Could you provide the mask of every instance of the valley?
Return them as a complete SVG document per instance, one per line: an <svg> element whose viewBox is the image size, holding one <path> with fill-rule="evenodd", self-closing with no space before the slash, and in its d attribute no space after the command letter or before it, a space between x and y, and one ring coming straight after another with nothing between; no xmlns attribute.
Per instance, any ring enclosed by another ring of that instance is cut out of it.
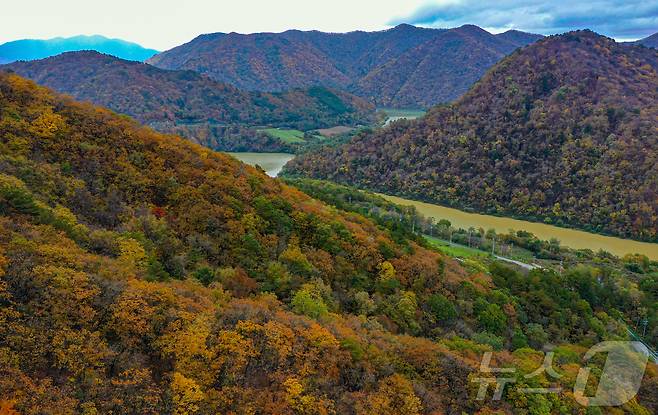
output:
<svg viewBox="0 0 658 415"><path fill-rule="evenodd" d="M429 218L433 218L437 221L445 219L451 222L454 227L466 229L471 228L477 229L482 228L486 230L493 229L500 234L511 231L509 230L530 232L540 239L545 240L557 239L563 245L575 249L589 249L595 252L602 250L620 257L636 253L644 255L653 260L658 261L658 244L643 242L586 232L581 230L559 227L542 223L532 222L506 217L487 215L467 212L434 204L411 200L389 195L379 194L385 199L401 206L412 206L421 214Z"/></svg>
<svg viewBox="0 0 658 415"><path fill-rule="evenodd" d="M439 205L407 199L390 195L378 194L387 200L401 206L412 206L422 215L428 218L433 218L437 222L443 219L449 221L456 228L468 229L473 228L493 229L500 234L512 230L530 232L540 239L545 240L557 239L562 245L575 249L589 249L595 252L602 250L617 256L622 257L628 254L642 254L653 260L658 261L658 244L643 242L586 232L581 230L565 228L542 223L526 221L507 217L465 212L460 210ZM253 166L259 165L270 177L276 177L286 163L294 158L292 154L278 153L228 153L239 160Z"/></svg>
<svg viewBox="0 0 658 415"><path fill-rule="evenodd" d="M514 217L650 242L658 242L658 205L656 197L658 138L655 127L658 116L658 51L645 47L622 44L586 30L546 38L515 52L497 64L461 98L450 105L437 105L419 120L396 122L387 127L359 134L346 144L305 153L291 161L285 168L286 174L333 181L379 192L502 216Z"/></svg>
<svg viewBox="0 0 658 415"><path fill-rule="evenodd" d="M305 132L328 128L369 125L376 121L375 105L349 93L319 86L315 86L274 93L245 91L189 70L164 70L144 63L125 60L92 51L67 52L41 60L22 61L0 66L0 71L12 71L60 92L69 94L76 98L107 107L118 113L127 115L161 132L181 135L212 149L223 151L294 152L304 141Z"/></svg>
<svg viewBox="0 0 658 415"><path fill-rule="evenodd" d="M563 274L535 268L527 275L489 258L458 258L429 244L415 231L419 219L412 210L329 183L288 185L230 157L174 136L163 135L104 109L61 96L16 75L0 74L0 306L0 403L15 413L84 413L79 408L94 408L91 413L180 414L240 413L253 405L268 414L373 414L491 413L501 407L497 401L481 403L468 391L482 352L510 350L504 364L518 368L519 378L535 369L543 343L559 344L559 370L567 370L589 344L612 336L627 336L626 324L648 315L652 329L645 338L653 344L658 337L654 315L644 313L654 300L656 266L640 257L623 260L593 257L591 265L570 262ZM392 393L413 403L412 411L397 412L396 402L378 403ZM643 392L634 407L654 409L651 395ZM504 402L517 414L529 408L525 400ZM658 375L651 370L641 386L650 390L658 383ZM578 404L560 394L555 405L576 410ZM267 155L255 161L284 163L284 156ZM298 390L304 390L302 412L297 405ZM570 388L570 379L559 383Z"/></svg>

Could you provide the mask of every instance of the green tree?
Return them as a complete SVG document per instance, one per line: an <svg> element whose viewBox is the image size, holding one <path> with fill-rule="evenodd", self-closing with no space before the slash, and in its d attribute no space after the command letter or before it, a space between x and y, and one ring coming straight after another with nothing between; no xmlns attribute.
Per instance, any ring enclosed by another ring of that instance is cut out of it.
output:
<svg viewBox="0 0 658 415"><path fill-rule="evenodd" d="M316 319L328 313L328 308L323 299L321 294L313 284L305 284L302 288L295 293L291 302L292 310L296 313L305 315L312 318Z"/></svg>
<svg viewBox="0 0 658 415"><path fill-rule="evenodd" d="M214 273L212 269L208 267L201 267L194 272L193 275L196 279L200 281L203 285L207 286L212 282L213 282L215 277Z"/></svg>
<svg viewBox="0 0 658 415"><path fill-rule="evenodd" d="M528 343L526 335L519 329L518 328L514 330L514 334L513 334L511 343L512 347L513 350L517 350L516 349L528 347Z"/></svg>
<svg viewBox="0 0 658 415"><path fill-rule="evenodd" d="M529 341L530 346L536 349L541 349L548 341L548 335L540 324L535 323L531 323L526 326L525 332L527 337Z"/></svg>
<svg viewBox="0 0 658 415"><path fill-rule="evenodd" d="M444 324L449 322L453 320L457 317L457 311L453 303L441 294L433 294L428 298L427 305L433 317L439 324L443 323Z"/></svg>
<svg viewBox="0 0 658 415"><path fill-rule="evenodd" d="M507 326L507 318L498 304L489 304L478 313L477 318L479 325L485 330L491 333L499 335L503 334Z"/></svg>

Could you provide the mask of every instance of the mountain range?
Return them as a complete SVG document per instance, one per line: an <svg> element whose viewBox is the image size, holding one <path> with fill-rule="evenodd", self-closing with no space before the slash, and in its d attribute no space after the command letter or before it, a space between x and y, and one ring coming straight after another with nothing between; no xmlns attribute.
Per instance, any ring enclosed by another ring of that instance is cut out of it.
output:
<svg viewBox="0 0 658 415"><path fill-rule="evenodd" d="M317 85L346 89L373 100L379 106L426 107L457 98L492 65L515 49L536 41L542 36L515 31L494 35L472 25L447 30L422 28L403 24L391 29L377 32L352 32L343 34L293 30L280 33L259 33L255 34L217 33L200 36L190 42L159 54L149 59L148 63L166 69L186 69L205 74L218 81L228 83L247 90L278 91Z"/></svg>
<svg viewBox="0 0 658 415"><path fill-rule="evenodd" d="M452 105L434 107L422 120L395 122L383 130L362 134L338 149L327 149L299 157L289 164L285 172L358 185L362 187L494 214L509 215L652 241L658 241L658 133L655 126L658 115L658 50L620 43L588 31L578 31L544 39L513 53L496 65L459 100Z"/></svg>
<svg viewBox="0 0 658 415"><path fill-rule="evenodd" d="M524 414L657 414L658 367L643 353L628 350L626 368L643 375L632 400L616 408L586 407L594 402L578 393L586 361L605 341L635 338L634 329L650 344L658 339L658 262L641 255L616 256L560 246L559 241L542 241L524 230L502 234L456 230L445 219L438 223L371 193L333 183L302 178L287 181L268 177L263 170L175 135L159 133L118 112L128 113L158 128L226 127L229 132L257 123L343 123L371 116L374 106L332 86L308 84L275 92L251 92L188 69L167 70L90 51L76 51L38 61L14 63L0 72L0 414L173 414L351 415ZM507 213L656 241L658 214L658 51L642 46L622 45L586 30L534 41L498 62L455 103L435 106L419 121L394 121L384 128L363 129L349 144L304 155L287 170L495 213ZM432 70L421 54L446 53L443 47L494 58L513 42L533 41L524 34L512 31L495 37L471 26L452 31L434 31L401 26L395 37L353 34L354 48L318 31L316 44L344 57L338 73L367 76L378 61ZM603 353L587 361L588 385L616 382ZM58 93L10 71L21 72L72 95L111 106L114 111ZM493 253L518 253L520 262L487 254L487 241ZM399 96L386 88L391 100L420 92L409 87ZM469 71L486 69L476 58L467 60ZM492 378L495 368L504 368L504 383ZM360 63L344 58L359 48ZM435 83L450 78L446 73L430 80Z"/></svg>
<svg viewBox="0 0 658 415"><path fill-rule="evenodd" d="M35 60L57 55L65 52L85 50L93 50L115 56L124 59L138 61L143 61L155 55L158 51L145 48L137 44L119 39L111 39L98 35L89 36L82 35L68 38L60 37L46 40L34 39L25 39L8 42L0 45L0 64L23 60Z"/></svg>
<svg viewBox="0 0 658 415"><path fill-rule="evenodd" d="M369 124L374 121L374 106L362 99L345 92L319 87L299 89L278 93L244 92L233 86L220 83L190 70L168 71L144 63L129 61L91 51L66 53L41 60L13 63L0 68L13 71L60 92L107 107L119 113L126 114L163 132L181 134L209 147L222 150L259 149L270 141L269 137L260 137L251 127L263 126L292 128L306 130L346 125Z"/></svg>

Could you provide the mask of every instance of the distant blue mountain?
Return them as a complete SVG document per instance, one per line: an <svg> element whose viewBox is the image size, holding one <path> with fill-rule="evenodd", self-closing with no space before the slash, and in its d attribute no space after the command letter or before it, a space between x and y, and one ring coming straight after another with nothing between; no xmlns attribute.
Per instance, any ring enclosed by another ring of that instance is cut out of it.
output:
<svg viewBox="0 0 658 415"><path fill-rule="evenodd" d="M88 36L82 35L68 38L59 37L54 39L42 40L27 39L8 42L0 45L0 64L23 60L32 60L41 59L67 52L85 50L93 50L118 57L126 60L143 61L155 55L158 51L145 48L137 44L118 39L110 39L100 35Z"/></svg>

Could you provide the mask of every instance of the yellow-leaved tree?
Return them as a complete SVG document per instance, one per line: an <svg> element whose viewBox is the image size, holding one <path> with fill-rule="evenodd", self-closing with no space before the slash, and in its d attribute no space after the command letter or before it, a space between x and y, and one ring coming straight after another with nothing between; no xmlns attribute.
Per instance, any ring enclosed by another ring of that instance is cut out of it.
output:
<svg viewBox="0 0 658 415"><path fill-rule="evenodd" d="M382 414L393 415L419 415L422 411L422 406L421 401L415 393L411 382L403 376L398 374L395 374L381 380L377 391L368 397L364 404L358 404L357 409L357 415L378 415Z"/></svg>
<svg viewBox="0 0 658 415"><path fill-rule="evenodd" d="M197 413L200 409L199 404L204 400L204 395L199 385L193 380L188 378L177 372L174 372L171 385L173 408L173 415L189 415Z"/></svg>

